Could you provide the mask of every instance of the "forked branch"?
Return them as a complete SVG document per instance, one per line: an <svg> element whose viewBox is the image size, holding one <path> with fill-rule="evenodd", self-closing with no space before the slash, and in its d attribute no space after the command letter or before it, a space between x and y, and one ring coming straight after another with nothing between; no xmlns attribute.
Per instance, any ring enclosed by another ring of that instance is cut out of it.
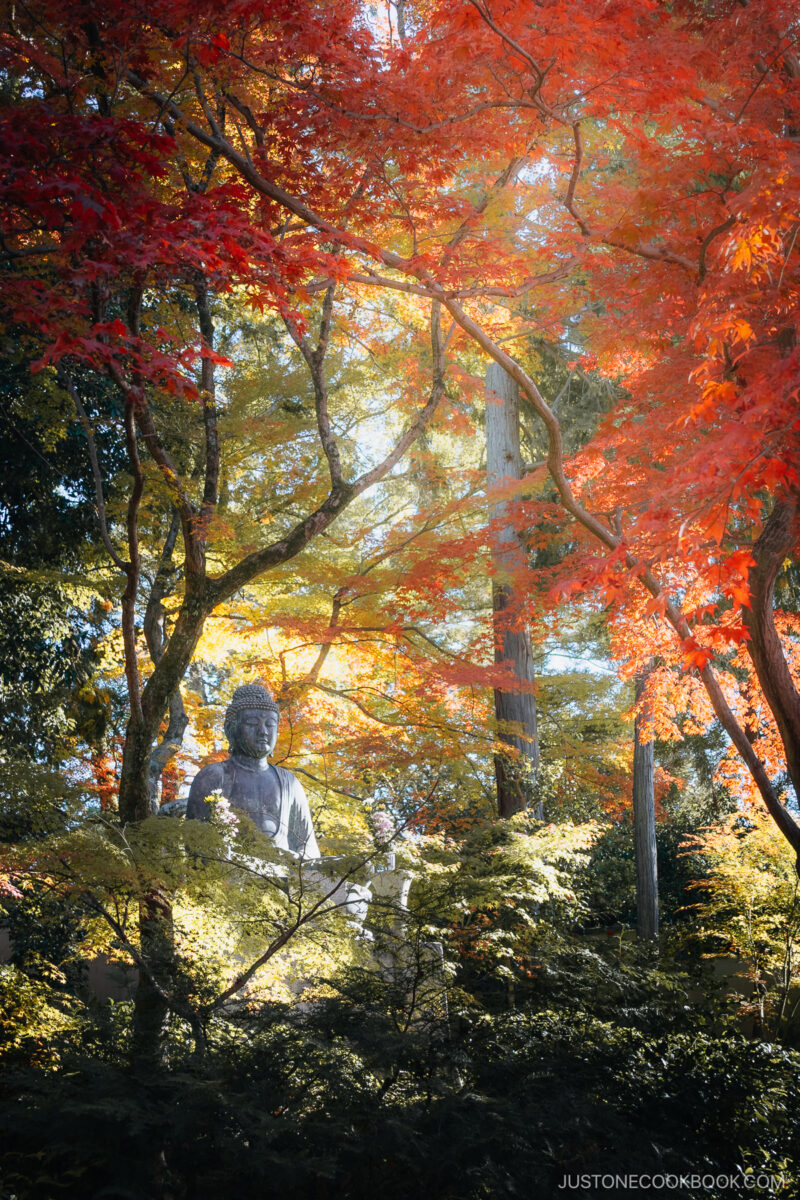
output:
<svg viewBox="0 0 800 1200"><path fill-rule="evenodd" d="M432 380L428 399L390 451L376 466L349 483L343 481L333 486L321 505L297 524L280 540L249 554L236 565L208 585L208 599L209 611L264 571L288 561L302 551L312 539L324 530L352 500L386 477L433 418L445 391L445 363L444 346L441 334L440 303L434 300L431 315Z"/></svg>
<svg viewBox="0 0 800 1200"><path fill-rule="evenodd" d="M324 367L324 361L330 337L333 303L336 284L331 282L325 291L316 348L312 347L306 335L302 333L294 320L288 314L284 319L288 331L307 363L314 388L317 425L320 441L328 462L331 484L334 490L344 483L338 447L331 428L328 405L328 390Z"/></svg>
<svg viewBox="0 0 800 1200"><path fill-rule="evenodd" d="M96 446L93 427L75 386L63 363L59 364L58 375L59 381L68 393L73 401L81 425L87 440L88 451L95 489L96 507L102 541L111 559L118 568L126 574L131 565L121 559L111 541L108 529L102 476Z"/></svg>

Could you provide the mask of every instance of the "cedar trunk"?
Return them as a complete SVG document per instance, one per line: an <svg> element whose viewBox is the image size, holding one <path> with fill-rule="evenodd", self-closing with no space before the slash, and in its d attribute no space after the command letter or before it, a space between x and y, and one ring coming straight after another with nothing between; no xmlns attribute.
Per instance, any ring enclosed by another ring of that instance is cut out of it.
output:
<svg viewBox="0 0 800 1200"><path fill-rule="evenodd" d="M499 739L509 750L495 755L498 812L505 817L534 806L539 754L536 705L534 694L535 677L529 631L520 618L522 598L514 581L523 559L522 547L512 523L508 503L502 501L491 504L493 581L492 587L495 661L519 681L519 686L505 686L494 690L495 711ZM522 467L519 439L519 387L498 364L491 364L486 373L486 417L487 483L490 488L504 480L522 478ZM539 805L537 815L544 816Z"/></svg>
<svg viewBox="0 0 800 1200"><path fill-rule="evenodd" d="M637 932L641 939L655 940L658 936L659 915L654 786L654 744L648 726L647 713L638 713L635 722L633 772L633 803L636 886ZM636 699L641 701L648 676L645 671L636 678Z"/></svg>

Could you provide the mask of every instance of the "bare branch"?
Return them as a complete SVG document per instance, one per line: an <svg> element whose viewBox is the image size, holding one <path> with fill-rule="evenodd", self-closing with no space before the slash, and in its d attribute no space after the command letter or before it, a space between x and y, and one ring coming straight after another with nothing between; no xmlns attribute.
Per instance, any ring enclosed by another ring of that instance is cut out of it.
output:
<svg viewBox="0 0 800 1200"><path fill-rule="evenodd" d="M74 384L62 362L58 370L58 380L72 398L80 422L87 440L89 457L95 486L96 506L102 541L110 557L118 569L127 573L131 564L123 561L117 553L112 543L108 532L102 479L96 447L93 428Z"/></svg>
<svg viewBox="0 0 800 1200"><path fill-rule="evenodd" d="M295 322L288 315L283 319L291 337L301 352L309 368L314 389L317 424L320 440L328 462L332 489L342 486L343 478L339 450L331 429L328 408L328 393L323 364L330 336L332 310L336 284L331 282L327 288L323 302L317 347L312 350L307 338L301 334Z"/></svg>
<svg viewBox="0 0 800 1200"><path fill-rule="evenodd" d="M127 507L127 528L129 563L127 571L127 583L122 599L122 628L125 657L125 671L132 717L138 725L142 722L142 712L135 621L135 608L138 591L140 568L140 558L138 538L138 518L141 501L144 491L144 477L137 445L133 403L129 392L125 402L124 419L126 447L129 465L133 478L133 485Z"/></svg>
<svg viewBox="0 0 800 1200"><path fill-rule="evenodd" d="M200 276L195 280L195 294L201 335L204 343L201 364L201 400L204 424L205 442L205 470L203 497L201 511L201 527L197 535L204 539L206 533L206 524L217 504L220 456L217 422L217 410L215 384L215 365L207 350L213 350L214 340L214 327L210 309L207 285L204 277Z"/></svg>
<svg viewBox="0 0 800 1200"><path fill-rule="evenodd" d="M584 237L590 237L590 229L588 225L575 208L574 200L575 192L580 175L584 151L580 122L574 122L571 127L575 148L574 165L564 202L565 206L578 225Z"/></svg>
<svg viewBox="0 0 800 1200"><path fill-rule="evenodd" d="M180 518L177 510L173 510L171 521L162 550L148 600L143 625L144 634L152 662L156 664L162 657L166 639L163 624L165 613L162 601L167 594L173 569L172 564L173 554L180 526Z"/></svg>

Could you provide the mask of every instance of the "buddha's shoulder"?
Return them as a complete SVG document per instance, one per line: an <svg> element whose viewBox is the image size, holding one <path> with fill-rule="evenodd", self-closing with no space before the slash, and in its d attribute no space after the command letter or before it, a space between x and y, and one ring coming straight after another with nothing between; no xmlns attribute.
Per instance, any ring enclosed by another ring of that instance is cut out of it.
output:
<svg viewBox="0 0 800 1200"><path fill-rule="evenodd" d="M282 785L290 794L304 797L305 793L302 785L300 781L294 773L283 767L273 764L273 767Z"/></svg>
<svg viewBox="0 0 800 1200"><path fill-rule="evenodd" d="M204 794L207 794L221 787L227 775L224 762L213 762L203 767L197 774L192 783L192 789L199 791L202 787Z"/></svg>

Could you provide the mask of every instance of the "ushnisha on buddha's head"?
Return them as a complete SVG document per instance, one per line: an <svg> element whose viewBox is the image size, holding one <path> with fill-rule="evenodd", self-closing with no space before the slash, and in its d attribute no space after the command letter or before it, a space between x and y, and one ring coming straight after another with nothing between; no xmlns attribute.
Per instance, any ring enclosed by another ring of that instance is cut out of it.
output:
<svg viewBox="0 0 800 1200"><path fill-rule="evenodd" d="M272 754L277 739L279 708L269 690L261 684L251 684L236 688L226 712L224 728L232 756L252 760L265 760Z"/></svg>

